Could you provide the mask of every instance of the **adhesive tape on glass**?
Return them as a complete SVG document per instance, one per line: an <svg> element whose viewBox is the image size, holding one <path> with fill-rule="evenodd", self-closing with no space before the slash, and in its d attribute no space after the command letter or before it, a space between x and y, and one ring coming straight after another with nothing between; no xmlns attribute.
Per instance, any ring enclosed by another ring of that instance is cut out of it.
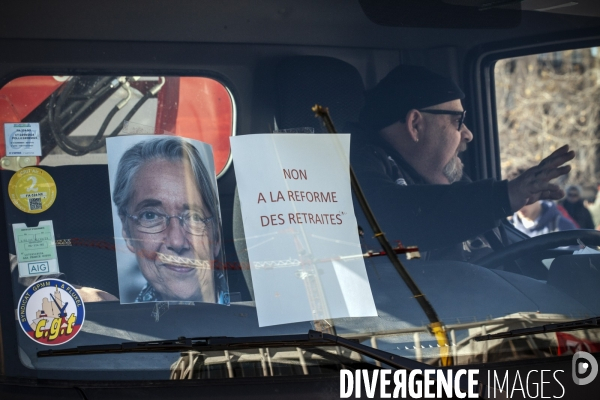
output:
<svg viewBox="0 0 600 400"><path fill-rule="evenodd" d="M51 176L45 171L39 168L32 167L28 167L20 170L13 175L10 181L8 190L12 203L19 209L24 212L32 214L40 213L49 209L55 201L57 192L56 184Z"/></svg>

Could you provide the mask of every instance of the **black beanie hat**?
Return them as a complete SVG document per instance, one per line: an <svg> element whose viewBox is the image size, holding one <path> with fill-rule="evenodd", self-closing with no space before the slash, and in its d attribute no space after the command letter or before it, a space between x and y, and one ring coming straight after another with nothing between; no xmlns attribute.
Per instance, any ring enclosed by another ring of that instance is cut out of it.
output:
<svg viewBox="0 0 600 400"><path fill-rule="evenodd" d="M419 109L458 99L463 99L465 95L452 79L437 74L423 67L410 65L400 65L394 69L373 88L367 92L365 104L359 116L359 122L363 127L378 131L400 120L403 120L410 109Z"/></svg>

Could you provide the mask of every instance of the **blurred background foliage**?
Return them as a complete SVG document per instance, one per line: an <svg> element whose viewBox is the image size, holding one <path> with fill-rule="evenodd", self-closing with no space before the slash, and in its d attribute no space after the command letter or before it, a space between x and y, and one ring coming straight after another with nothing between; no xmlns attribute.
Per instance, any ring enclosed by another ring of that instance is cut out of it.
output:
<svg viewBox="0 0 600 400"><path fill-rule="evenodd" d="M572 170L569 175L558 182L562 187L571 184L581 185L587 198L593 198L600 178L600 60L597 47L562 51L501 60L496 63L494 73L501 159L502 177L508 177L520 168L533 166L560 146L567 144L576 151L576 157L572 164Z"/></svg>

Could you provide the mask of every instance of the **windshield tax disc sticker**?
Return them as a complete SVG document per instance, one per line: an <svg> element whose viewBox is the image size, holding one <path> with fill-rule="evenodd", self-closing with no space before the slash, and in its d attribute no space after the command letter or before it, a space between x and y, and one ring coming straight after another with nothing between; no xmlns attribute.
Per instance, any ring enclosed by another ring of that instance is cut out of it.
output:
<svg viewBox="0 0 600 400"><path fill-rule="evenodd" d="M51 176L45 171L39 168L33 167L28 167L20 170L13 175L10 181L8 190L12 203L19 209L24 212L32 214L40 213L49 209L55 201L57 192L56 184Z"/></svg>
<svg viewBox="0 0 600 400"><path fill-rule="evenodd" d="M18 305L18 316L21 327L28 336L37 343L48 346L60 345L69 341L77 335L84 323L85 310L83 301L73 286L66 282L56 279L43 279L29 286L20 298Z"/></svg>

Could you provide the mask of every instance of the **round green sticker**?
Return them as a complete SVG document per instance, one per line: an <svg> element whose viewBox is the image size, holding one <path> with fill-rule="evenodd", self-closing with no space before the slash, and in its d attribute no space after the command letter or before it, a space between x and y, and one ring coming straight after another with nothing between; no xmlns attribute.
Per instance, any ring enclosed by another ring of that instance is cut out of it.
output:
<svg viewBox="0 0 600 400"><path fill-rule="evenodd" d="M13 175L9 183L8 192L12 202L17 208L24 212L32 214L40 213L49 209L55 201L57 190L56 185L52 177L45 171L39 168L33 167L27 167L20 170Z"/></svg>

